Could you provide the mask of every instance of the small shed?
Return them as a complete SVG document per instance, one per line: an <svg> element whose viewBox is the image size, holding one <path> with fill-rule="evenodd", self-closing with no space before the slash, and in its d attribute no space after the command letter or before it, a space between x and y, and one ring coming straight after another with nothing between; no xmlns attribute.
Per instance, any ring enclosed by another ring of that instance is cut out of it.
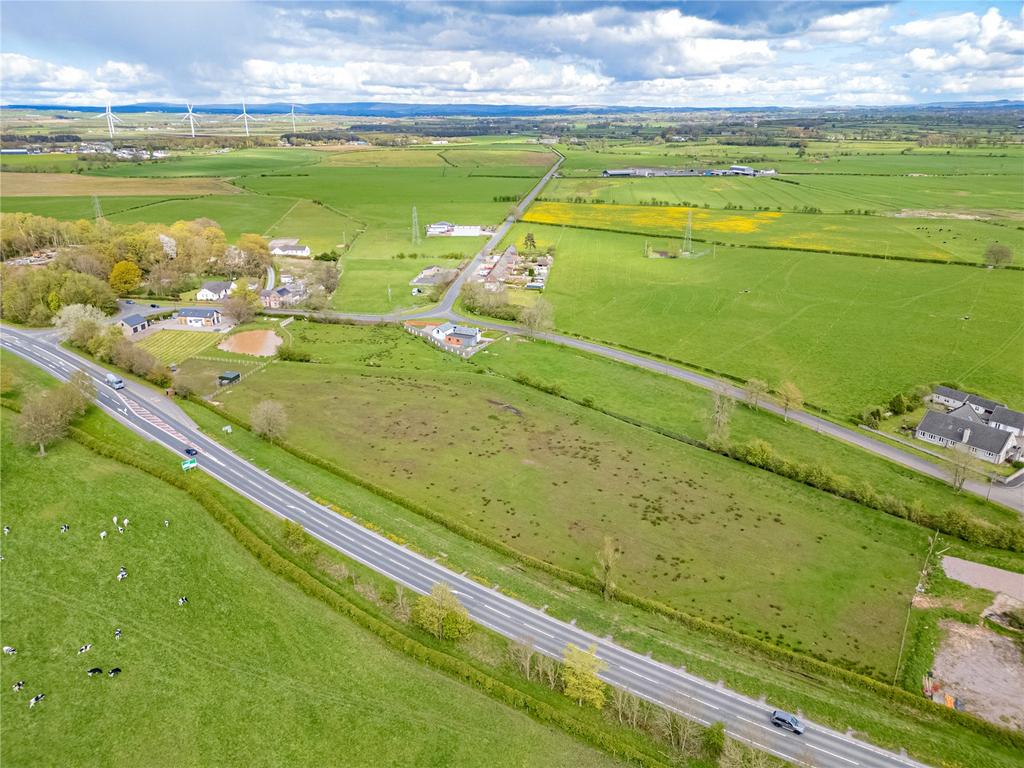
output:
<svg viewBox="0 0 1024 768"><path fill-rule="evenodd" d="M218 376L218 382L219 386L226 386L238 382L242 375L236 371L226 371Z"/></svg>

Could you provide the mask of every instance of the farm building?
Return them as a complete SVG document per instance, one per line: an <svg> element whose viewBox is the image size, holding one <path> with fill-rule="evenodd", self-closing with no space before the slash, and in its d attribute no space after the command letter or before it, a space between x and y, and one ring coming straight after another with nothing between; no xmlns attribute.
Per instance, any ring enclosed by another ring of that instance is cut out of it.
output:
<svg viewBox="0 0 1024 768"><path fill-rule="evenodd" d="M185 308L178 311L175 316L179 325L185 325L191 327L212 327L220 324L222 319L220 310L216 308L194 308Z"/></svg>
<svg viewBox="0 0 1024 768"><path fill-rule="evenodd" d="M207 281L199 290L196 296L197 300L204 301L216 301L225 299L228 295L236 286L235 281Z"/></svg>
<svg viewBox="0 0 1024 768"><path fill-rule="evenodd" d="M298 238L277 238L270 241L268 246L272 255L280 256L301 257L309 257L311 253L310 247L302 244Z"/></svg>
<svg viewBox="0 0 1024 768"><path fill-rule="evenodd" d="M432 265L422 270L409 284L413 286L431 286L441 284L448 282L456 276L458 270L444 269L436 265Z"/></svg>
<svg viewBox="0 0 1024 768"><path fill-rule="evenodd" d="M236 371L226 371L219 375L218 376L218 386L225 386L239 381L241 377L240 373Z"/></svg>
<svg viewBox="0 0 1024 768"><path fill-rule="evenodd" d="M487 234L492 230L483 227L479 225L458 225L448 222L443 221L429 224L426 229L426 236L431 237L443 236L452 237L478 237Z"/></svg>
<svg viewBox="0 0 1024 768"><path fill-rule="evenodd" d="M1003 406L997 406L989 419L988 425L1011 433L1018 439L1018 444L1024 433L1024 413L1011 410Z"/></svg>
<svg viewBox="0 0 1024 768"><path fill-rule="evenodd" d="M431 331L431 335L436 339L440 340L451 346L460 347L467 347L474 346L480 343L481 337L481 332L478 328L466 326L458 326L449 322L436 327Z"/></svg>
<svg viewBox="0 0 1024 768"><path fill-rule="evenodd" d="M126 335L130 336L139 333L149 327L149 320L144 316L137 314L132 314L121 319L119 323Z"/></svg>

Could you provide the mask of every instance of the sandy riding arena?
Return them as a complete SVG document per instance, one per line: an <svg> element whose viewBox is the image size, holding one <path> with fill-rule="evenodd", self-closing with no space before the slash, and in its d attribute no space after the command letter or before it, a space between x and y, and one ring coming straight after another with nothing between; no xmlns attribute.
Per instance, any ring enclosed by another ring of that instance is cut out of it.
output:
<svg viewBox="0 0 1024 768"><path fill-rule="evenodd" d="M265 357L274 355L277 348L283 343L283 339L274 332L269 330L255 330L238 333L230 336L217 346L220 350L257 356Z"/></svg>

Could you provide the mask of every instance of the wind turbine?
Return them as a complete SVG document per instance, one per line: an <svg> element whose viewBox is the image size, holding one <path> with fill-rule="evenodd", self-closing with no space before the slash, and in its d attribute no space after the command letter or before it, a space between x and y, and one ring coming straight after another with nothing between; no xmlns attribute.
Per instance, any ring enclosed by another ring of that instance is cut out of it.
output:
<svg viewBox="0 0 1024 768"><path fill-rule="evenodd" d="M195 124L201 122L194 116L193 109L193 105L188 103L187 104L187 114L183 116L182 121L183 122L187 120L190 126L191 138L195 139Z"/></svg>
<svg viewBox="0 0 1024 768"><path fill-rule="evenodd" d="M117 122L119 123L123 121L112 113L110 100L108 98L106 106L106 110L104 114L107 124L110 137L112 140L114 137L114 123Z"/></svg>
<svg viewBox="0 0 1024 768"><path fill-rule="evenodd" d="M291 103L291 112L290 112L292 127L292 134L296 133L295 112L295 105Z"/></svg>
<svg viewBox="0 0 1024 768"><path fill-rule="evenodd" d="M249 124L249 120L256 120L247 114L245 101L243 98L242 103L242 113L234 118L235 121L242 119L244 124L246 137L250 137Z"/></svg>

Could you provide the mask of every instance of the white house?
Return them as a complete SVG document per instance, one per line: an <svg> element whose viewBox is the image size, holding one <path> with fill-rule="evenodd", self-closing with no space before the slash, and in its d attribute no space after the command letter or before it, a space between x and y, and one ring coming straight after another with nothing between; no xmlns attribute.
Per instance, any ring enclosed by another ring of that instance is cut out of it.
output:
<svg viewBox="0 0 1024 768"><path fill-rule="evenodd" d="M235 289L236 285L234 281L208 281L201 287L196 296L197 300L204 301L216 301L224 299Z"/></svg>
<svg viewBox="0 0 1024 768"><path fill-rule="evenodd" d="M270 241L268 246L272 255L280 256L299 257L310 257L311 251L309 247L301 244L299 238L278 238Z"/></svg>
<svg viewBox="0 0 1024 768"><path fill-rule="evenodd" d="M964 392L940 385L935 387L930 400L950 408L957 408L963 405L967 400L968 394Z"/></svg>
<svg viewBox="0 0 1024 768"><path fill-rule="evenodd" d="M916 429L915 436L919 439L935 444L947 447L964 447L972 454L983 460L993 463L1002 463L1015 448L1015 439L1012 433L981 423L980 419L975 422L976 417L960 418L954 413L940 413L936 411L927 411ZM965 412L972 409L961 407L960 411Z"/></svg>
<svg viewBox="0 0 1024 768"><path fill-rule="evenodd" d="M1008 432L1014 435L1020 443L1020 439L1024 434L1024 413L1014 411L1003 406L997 406L989 419L989 426Z"/></svg>
<svg viewBox="0 0 1024 768"><path fill-rule="evenodd" d="M220 324L222 318L220 311L216 308L183 308L177 312L175 316L179 325L184 325L190 327L211 327Z"/></svg>

